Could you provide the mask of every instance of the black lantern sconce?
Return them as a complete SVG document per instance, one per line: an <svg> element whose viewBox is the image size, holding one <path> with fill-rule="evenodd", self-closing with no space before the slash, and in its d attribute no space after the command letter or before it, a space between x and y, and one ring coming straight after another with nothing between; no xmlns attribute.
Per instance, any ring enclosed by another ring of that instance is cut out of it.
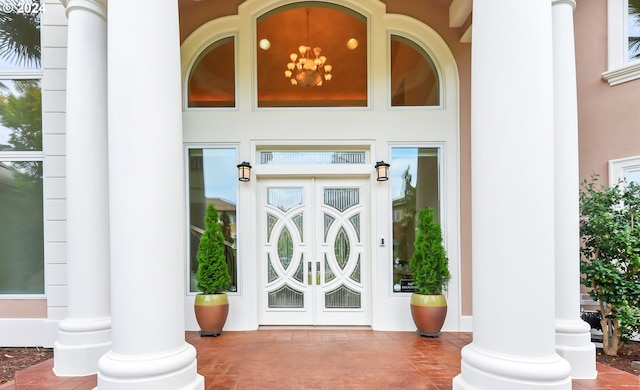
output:
<svg viewBox="0 0 640 390"><path fill-rule="evenodd" d="M250 181L250 174L252 166L248 162L244 161L243 162L237 165L238 171L238 180L242 182L246 182Z"/></svg>
<svg viewBox="0 0 640 390"><path fill-rule="evenodd" d="M388 174L390 164L384 162L384 161L380 161L376 163L375 167L377 174L377 181L386 181L389 179Z"/></svg>

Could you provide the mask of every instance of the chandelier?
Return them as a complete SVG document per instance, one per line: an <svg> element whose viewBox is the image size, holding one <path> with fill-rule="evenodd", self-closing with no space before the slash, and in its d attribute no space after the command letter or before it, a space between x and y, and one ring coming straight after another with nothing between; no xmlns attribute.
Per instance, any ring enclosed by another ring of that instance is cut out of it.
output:
<svg viewBox="0 0 640 390"><path fill-rule="evenodd" d="M309 8L306 11L307 35L307 44L298 46L298 53L291 53L290 58L285 75L290 81L292 85L296 86L310 87L315 86L319 87L323 85L324 81L330 81L332 77L331 72L332 66L326 63L326 56L320 55L322 50L320 47L311 48L308 44L309 40Z"/></svg>

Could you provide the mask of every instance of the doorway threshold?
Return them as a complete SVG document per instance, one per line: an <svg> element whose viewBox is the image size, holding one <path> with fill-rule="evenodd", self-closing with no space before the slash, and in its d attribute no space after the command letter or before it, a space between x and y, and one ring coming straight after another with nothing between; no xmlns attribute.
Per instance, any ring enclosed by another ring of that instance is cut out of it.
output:
<svg viewBox="0 0 640 390"><path fill-rule="evenodd" d="M371 326L365 325L345 325L347 326L339 325L261 325L258 327L258 331L265 330L319 330L323 331L332 330L372 330Z"/></svg>

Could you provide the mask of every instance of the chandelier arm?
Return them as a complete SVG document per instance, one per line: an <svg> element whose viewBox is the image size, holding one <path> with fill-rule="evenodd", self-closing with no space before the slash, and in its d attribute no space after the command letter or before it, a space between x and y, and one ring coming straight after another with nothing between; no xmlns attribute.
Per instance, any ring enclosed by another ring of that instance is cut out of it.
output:
<svg viewBox="0 0 640 390"><path fill-rule="evenodd" d="M307 32L306 41L306 46L309 46L309 13L310 11L308 7L306 10L306 27L307 29L306 34Z"/></svg>
<svg viewBox="0 0 640 390"><path fill-rule="evenodd" d="M312 49L309 45L310 27L310 9L306 8L306 26L307 30L306 45L299 46L300 57L294 53L290 55L291 62L287 64L287 69L285 75L290 81L291 85L295 86L310 87L318 87L322 86L325 80L327 81L331 80L331 65L326 64L326 56L320 56L321 48L316 46ZM311 50L316 58L312 58Z"/></svg>

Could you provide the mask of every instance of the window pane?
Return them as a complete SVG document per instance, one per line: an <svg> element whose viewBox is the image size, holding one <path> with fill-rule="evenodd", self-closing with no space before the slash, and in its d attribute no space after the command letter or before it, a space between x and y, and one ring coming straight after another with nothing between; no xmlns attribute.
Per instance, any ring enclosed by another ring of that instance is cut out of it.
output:
<svg viewBox="0 0 640 390"><path fill-rule="evenodd" d="M414 251L415 231L417 211L424 207L434 207L436 220L440 219L439 162L439 148L420 148L401 147L392 149L391 174L390 180L392 188L393 242L393 292L411 292L413 277L409 269L409 263Z"/></svg>
<svg viewBox="0 0 640 390"><path fill-rule="evenodd" d="M236 236L237 236L236 225L237 175L236 173L237 155L236 149L189 149L189 191L190 227L189 233L190 259L189 273L190 277L189 292L198 292L195 277L198 264L196 256L200 238L204 230L205 213L209 204L214 204L222 223L222 231L225 238L227 263L232 282L229 291L237 291L238 270L237 259Z"/></svg>
<svg viewBox="0 0 640 390"><path fill-rule="evenodd" d="M0 236L0 294L44 294L44 260L42 163L32 161L10 162L0 162L0 224L2 228Z"/></svg>
<svg viewBox="0 0 640 390"><path fill-rule="evenodd" d="M318 2L310 2L283 6L261 16L257 22L257 56L258 107L367 107L367 21L363 16L344 7L333 4L322 4ZM342 28L331 28L338 25Z"/></svg>
<svg viewBox="0 0 640 390"><path fill-rule="evenodd" d="M2 2L7 8L0 12L0 70L28 69L36 69L40 68L41 49L40 32L40 16L44 6L38 2L30 0L6 0ZM12 12L6 12L7 9L12 9Z"/></svg>
<svg viewBox="0 0 640 390"><path fill-rule="evenodd" d="M37 80L0 80L0 151L29 151L42 150L42 125L41 82Z"/></svg>
<svg viewBox="0 0 640 390"><path fill-rule="evenodd" d="M438 106L440 103L440 96L438 75L433 62L426 52L410 40L396 35L391 35L391 106Z"/></svg>
<svg viewBox="0 0 640 390"><path fill-rule="evenodd" d="M189 80L188 103L188 107L235 107L235 75L234 38L230 37L218 41L212 44L198 59L193 69Z"/></svg>
<svg viewBox="0 0 640 390"><path fill-rule="evenodd" d="M634 182L638 184L640 184L640 167L629 169L624 172L625 178L628 182Z"/></svg>
<svg viewBox="0 0 640 390"><path fill-rule="evenodd" d="M366 164L366 154L362 151L262 151L260 154L260 164L299 164L303 165L312 164Z"/></svg>
<svg viewBox="0 0 640 390"><path fill-rule="evenodd" d="M631 62L638 60L640 60L640 2L629 0L628 13L628 60Z"/></svg>

